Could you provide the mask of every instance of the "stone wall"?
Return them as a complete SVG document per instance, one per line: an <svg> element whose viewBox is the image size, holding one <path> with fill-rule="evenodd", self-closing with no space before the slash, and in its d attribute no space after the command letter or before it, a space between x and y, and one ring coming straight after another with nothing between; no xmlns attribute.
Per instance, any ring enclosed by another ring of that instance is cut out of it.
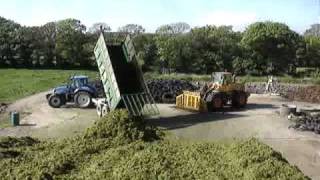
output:
<svg viewBox="0 0 320 180"><path fill-rule="evenodd" d="M0 103L0 114L5 112L6 108L7 108L7 104L3 103Z"/></svg>

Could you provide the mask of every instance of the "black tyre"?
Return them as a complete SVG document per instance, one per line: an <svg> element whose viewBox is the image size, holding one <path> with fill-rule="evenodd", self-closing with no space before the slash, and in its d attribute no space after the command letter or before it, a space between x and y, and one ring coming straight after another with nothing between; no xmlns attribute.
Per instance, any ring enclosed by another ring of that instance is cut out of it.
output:
<svg viewBox="0 0 320 180"><path fill-rule="evenodd" d="M172 92L167 92L163 93L163 94L161 98L162 102L165 103L174 103L176 98L175 94L174 96Z"/></svg>
<svg viewBox="0 0 320 180"><path fill-rule="evenodd" d="M221 94L219 93L215 93L213 92L209 94L206 97L206 99L208 111L218 111L222 109L224 105L223 103L223 99Z"/></svg>
<svg viewBox="0 0 320 180"><path fill-rule="evenodd" d="M247 96L245 92L234 92L232 98L232 107L241 108L245 107L247 104Z"/></svg>
<svg viewBox="0 0 320 180"><path fill-rule="evenodd" d="M53 94L55 95L50 95L49 99L48 97L48 102L51 107L55 108L59 108L63 105L65 104L64 99L63 100L62 96L58 95Z"/></svg>
<svg viewBox="0 0 320 180"><path fill-rule="evenodd" d="M77 93L74 97L74 101L77 106L81 108L87 108L91 106L92 102L92 97L90 93L83 91L81 91Z"/></svg>

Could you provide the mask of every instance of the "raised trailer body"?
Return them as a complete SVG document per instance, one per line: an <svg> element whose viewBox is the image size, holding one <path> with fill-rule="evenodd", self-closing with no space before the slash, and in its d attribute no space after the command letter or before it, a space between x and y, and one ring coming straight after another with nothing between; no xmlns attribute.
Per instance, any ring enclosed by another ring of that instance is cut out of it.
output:
<svg viewBox="0 0 320 180"><path fill-rule="evenodd" d="M150 116L159 114L158 109L145 83L142 72L137 62L133 43L128 35L123 41L108 43L103 34L101 34L94 50L95 55L106 98L92 99L97 108L97 112L99 116L105 116L108 112L118 108L126 108L131 116Z"/></svg>

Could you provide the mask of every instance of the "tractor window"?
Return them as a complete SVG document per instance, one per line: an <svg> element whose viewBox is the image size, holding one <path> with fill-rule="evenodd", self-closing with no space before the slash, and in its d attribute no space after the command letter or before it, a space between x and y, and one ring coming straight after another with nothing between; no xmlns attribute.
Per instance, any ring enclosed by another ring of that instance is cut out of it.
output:
<svg viewBox="0 0 320 180"><path fill-rule="evenodd" d="M87 84L88 84L88 79L84 78L80 78L82 79L75 79L73 83L73 86L76 87L81 87Z"/></svg>
<svg viewBox="0 0 320 180"><path fill-rule="evenodd" d="M86 85L88 84L88 79L86 78L82 78L84 79L80 79L82 87L84 85Z"/></svg>

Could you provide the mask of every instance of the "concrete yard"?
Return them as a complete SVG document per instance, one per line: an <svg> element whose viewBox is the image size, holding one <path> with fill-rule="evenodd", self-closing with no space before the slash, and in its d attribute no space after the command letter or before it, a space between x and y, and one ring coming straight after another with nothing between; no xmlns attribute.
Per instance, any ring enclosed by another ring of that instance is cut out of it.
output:
<svg viewBox="0 0 320 180"><path fill-rule="evenodd" d="M20 126L4 128L0 129L0 136L15 136L19 137L24 136L29 136L36 137L41 139L52 138L63 138L73 136L82 132L88 127L91 126L98 117L97 117L95 109L84 109L74 108L72 104L64 107L56 109L49 106L45 97L48 92L44 92L19 100L12 104L7 107L7 114L11 111L19 111L21 117Z"/></svg>
<svg viewBox="0 0 320 180"><path fill-rule="evenodd" d="M186 140L203 141L224 140L229 141L235 138L246 138L255 137L267 144L277 151L281 152L286 159L292 164L296 165L307 175L313 179L320 179L320 136L310 132L299 132L287 127L292 123L286 119L279 116L279 107L284 103L296 104L299 107L316 107L319 105L315 104L296 102L288 102L281 97L265 95L252 95L249 99L249 104L247 108L240 111L226 109L225 112L205 113L197 113L187 112L183 110L177 109L172 105L158 105L162 115L160 119L152 119L151 123L168 130L173 138Z"/></svg>
<svg viewBox="0 0 320 180"><path fill-rule="evenodd" d="M262 95L251 95L249 99L249 103L247 108L240 110L233 110L227 107L224 112L204 113L197 113L176 109L174 105L170 104L158 104L161 116L149 120L149 123L156 125L168 131L171 138L195 141L212 141L216 140L231 141L235 138L248 138L255 137L267 144L277 151L281 152L286 159L292 164L296 165L308 176L314 179L320 179L320 136L310 132L300 132L287 128L291 123L286 119L280 117L278 112L280 105L287 102L286 100L276 96ZM88 127L92 125L97 118L95 109L80 109L74 108L70 105L64 108L54 109L48 106L45 97L45 92L19 100L8 107L7 111L19 111L23 116L21 122L22 126L4 128L0 129L0 136L34 136L42 139L47 138L61 138L73 136L82 132ZM309 106L316 107L319 105L315 104L296 102L290 102L300 107Z"/></svg>

